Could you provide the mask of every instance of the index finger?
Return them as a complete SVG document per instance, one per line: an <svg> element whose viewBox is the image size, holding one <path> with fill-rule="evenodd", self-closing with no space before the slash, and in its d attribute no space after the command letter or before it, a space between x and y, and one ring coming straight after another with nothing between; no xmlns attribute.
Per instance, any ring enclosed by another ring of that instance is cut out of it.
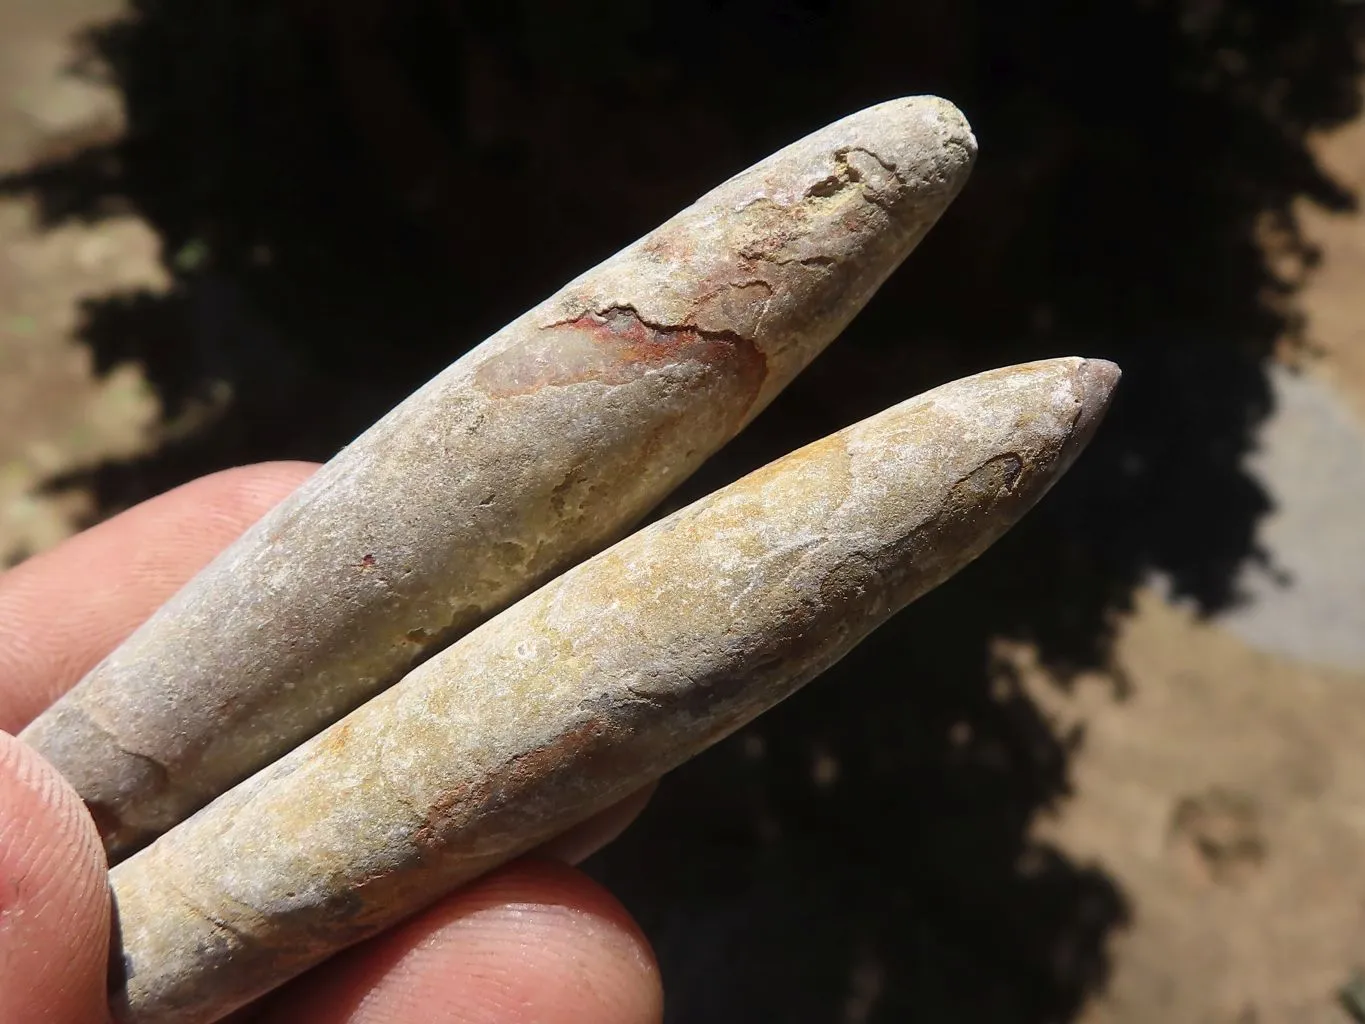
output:
<svg viewBox="0 0 1365 1024"><path fill-rule="evenodd" d="M17 732L74 684L218 553L317 470L312 462L272 462L236 468L203 477L133 507L0 575L0 731Z"/></svg>

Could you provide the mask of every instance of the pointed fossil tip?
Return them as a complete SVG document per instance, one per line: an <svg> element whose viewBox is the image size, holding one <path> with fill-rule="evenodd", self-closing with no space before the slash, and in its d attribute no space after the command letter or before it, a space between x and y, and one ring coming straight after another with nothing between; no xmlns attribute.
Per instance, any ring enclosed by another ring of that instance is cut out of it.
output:
<svg viewBox="0 0 1365 1024"><path fill-rule="evenodd" d="M1083 405L1082 418L1088 426L1090 420L1097 420L1107 409L1122 375L1121 368L1110 360L1087 358L1082 360L1077 371L1077 381L1081 389Z"/></svg>
<svg viewBox="0 0 1365 1024"><path fill-rule="evenodd" d="M933 95L919 95L888 100L864 109L845 121L866 132L875 139L883 157L903 168L923 167L926 163L935 166L944 177L964 181L977 156L977 141L967 119L960 109L948 100Z"/></svg>
<svg viewBox="0 0 1365 1024"><path fill-rule="evenodd" d="M1080 403L1080 409L1071 431L1068 444L1072 459L1089 443L1108 409L1122 374L1120 367L1109 360L1076 357L1074 379Z"/></svg>
<svg viewBox="0 0 1365 1024"><path fill-rule="evenodd" d="M1080 378L1087 391L1093 391L1107 399L1111 395L1122 375L1122 369L1114 362L1104 359L1084 358L1079 369Z"/></svg>
<svg viewBox="0 0 1365 1024"><path fill-rule="evenodd" d="M885 109L898 111L902 117L933 128L947 144L959 146L970 162L977 154L977 140L965 115L957 106L948 100L934 95L921 95L892 100L880 106Z"/></svg>

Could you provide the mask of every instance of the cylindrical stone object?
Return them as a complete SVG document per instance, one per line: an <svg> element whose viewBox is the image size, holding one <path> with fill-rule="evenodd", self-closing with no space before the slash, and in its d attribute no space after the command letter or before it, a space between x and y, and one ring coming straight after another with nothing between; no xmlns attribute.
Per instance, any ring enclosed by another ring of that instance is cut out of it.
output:
<svg viewBox="0 0 1365 1024"><path fill-rule="evenodd" d="M1089 440L1119 375L1111 363L1069 357L997 370L948 384L806 447L642 530L545 585L408 674L402 681L221 797L110 872L123 947L116 951L115 1012L125 1024L198 1024L217 1019L345 947L388 927L459 885L561 833L695 755L761 713L840 658L889 616L972 561L1045 493Z"/></svg>
<svg viewBox="0 0 1365 1024"><path fill-rule="evenodd" d="M221 555L22 734L83 795L115 861L400 678L407 670L519 597L622 535L749 421L840 332L926 233L961 188L975 156L975 140L961 113L944 99L917 97L880 103L816 132L726 182L650 234L574 281L460 359L383 418Z"/></svg>

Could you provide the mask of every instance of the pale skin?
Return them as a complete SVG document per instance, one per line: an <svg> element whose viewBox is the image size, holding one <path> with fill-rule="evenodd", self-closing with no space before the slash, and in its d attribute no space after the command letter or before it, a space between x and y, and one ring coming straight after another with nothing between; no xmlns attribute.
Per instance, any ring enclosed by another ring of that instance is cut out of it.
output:
<svg viewBox="0 0 1365 1024"><path fill-rule="evenodd" d="M50 765L12 737L123 639L203 565L314 471L312 463L269 463L206 476L135 507L0 576L0 1019L65 1024L108 1024L105 990L110 930L107 867L98 834L81 801ZM649 798L641 792L529 858L508 865L443 900L413 920L342 955L229 1019L235 1024L400 1024L653 1024L662 1018L661 984L654 956L636 924L612 896L571 866L622 832Z"/></svg>

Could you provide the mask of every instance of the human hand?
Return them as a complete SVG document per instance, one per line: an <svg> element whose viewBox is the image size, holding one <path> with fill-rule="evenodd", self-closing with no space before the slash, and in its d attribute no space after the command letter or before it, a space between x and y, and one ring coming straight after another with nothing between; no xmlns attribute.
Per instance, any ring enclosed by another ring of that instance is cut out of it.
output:
<svg viewBox="0 0 1365 1024"><path fill-rule="evenodd" d="M0 575L0 798L0 1021L99 1024L109 1020L105 990L110 931L107 866L96 829L78 796L49 764L12 736L71 686L209 560L317 468L305 463L270 463L214 474L152 499ZM643 807L649 793L641 793L574 830L532 857L492 872L392 931L359 945L232 1017L233 1024L393 1024L412 1021L427 1024L651 1024L662 1018L661 980L649 946L623 907L592 881L569 866L617 836Z"/></svg>

